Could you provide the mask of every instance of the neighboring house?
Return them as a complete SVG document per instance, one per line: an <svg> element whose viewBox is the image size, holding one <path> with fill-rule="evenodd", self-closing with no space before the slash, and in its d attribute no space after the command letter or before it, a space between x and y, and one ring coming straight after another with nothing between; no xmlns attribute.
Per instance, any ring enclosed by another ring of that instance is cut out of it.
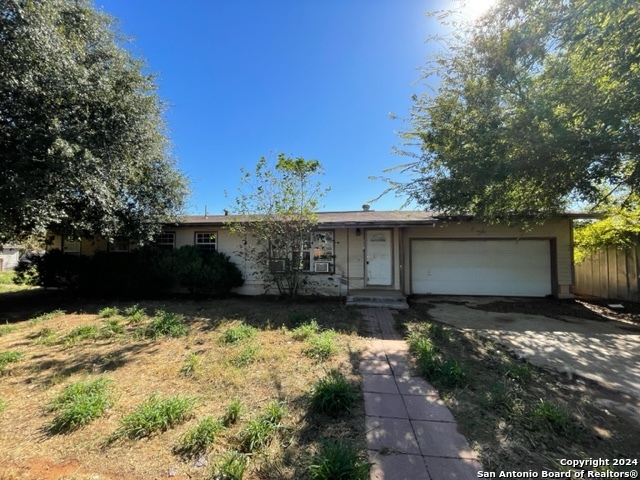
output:
<svg viewBox="0 0 640 480"><path fill-rule="evenodd" d="M303 263L316 293L326 295L343 295L364 290L404 294L542 296L552 295L561 298L572 298L574 281L572 258L572 218L582 218L581 214L565 214L525 230L501 225L489 225L470 220L453 221L441 219L428 212L380 211L319 212L317 231L312 234L303 253ZM166 227L156 243L164 248L178 248L184 245L194 245L228 254L245 274L245 284L237 292L244 294L264 294L263 278L238 253L246 240L230 233L226 225L232 216L187 216L182 222ZM123 251L128 249L127 241L109 246L105 240L64 241L57 236L52 248L61 248L65 253L90 254L97 250Z"/></svg>
<svg viewBox="0 0 640 480"><path fill-rule="evenodd" d="M24 247L20 245L3 245L0 254L0 271L9 270L13 270L17 265L20 259L21 251L23 251Z"/></svg>

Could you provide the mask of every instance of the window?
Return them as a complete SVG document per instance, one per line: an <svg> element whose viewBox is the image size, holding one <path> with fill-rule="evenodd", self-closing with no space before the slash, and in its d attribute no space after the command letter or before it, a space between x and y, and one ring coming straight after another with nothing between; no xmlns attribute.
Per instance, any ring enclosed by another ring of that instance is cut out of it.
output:
<svg viewBox="0 0 640 480"><path fill-rule="evenodd" d="M77 238L71 237L64 237L63 240L63 252L70 254L79 254L81 247L81 240Z"/></svg>
<svg viewBox="0 0 640 480"><path fill-rule="evenodd" d="M208 252L212 252L216 251L216 232L195 232L195 245L199 247L203 251Z"/></svg>
<svg viewBox="0 0 640 480"><path fill-rule="evenodd" d="M334 269L334 231L317 231L311 233L308 239L303 244L302 254L303 270L306 271L320 273L333 273Z"/></svg>
<svg viewBox="0 0 640 480"><path fill-rule="evenodd" d="M113 252L117 253L122 252L129 252L130 247L130 243L128 238L121 236L115 237L113 242L110 242L109 247L109 252Z"/></svg>
<svg viewBox="0 0 640 480"><path fill-rule="evenodd" d="M170 250L175 247L175 232L163 232L157 236L155 242L156 246L162 249L166 249Z"/></svg>

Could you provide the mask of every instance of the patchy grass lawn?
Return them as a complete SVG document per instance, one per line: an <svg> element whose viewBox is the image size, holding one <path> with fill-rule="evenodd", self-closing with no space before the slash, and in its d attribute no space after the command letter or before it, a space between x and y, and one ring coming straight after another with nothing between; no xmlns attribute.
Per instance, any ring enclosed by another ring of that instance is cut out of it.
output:
<svg viewBox="0 0 640 480"><path fill-rule="evenodd" d="M328 445L337 445L346 452L364 452L364 412L357 365L363 339L357 335L362 322L359 313L336 302L294 304L270 300L241 298L215 301L180 301L128 303L81 302L30 318L15 319L0 335L0 353L5 358L0 379L0 478L51 479L189 478L202 479L244 471L243 478L306 479L316 475ZM348 409L328 414L313 406L327 377L342 381L338 394L347 396ZM306 335L293 335L293 330L301 326Z"/></svg>
<svg viewBox="0 0 640 480"><path fill-rule="evenodd" d="M512 356L501 347L473 333L440 324L430 319L427 305L414 305L412 309L397 316L398 325L407 335L418 370L435 385L473 447L479 452L485 470L497 472L512 471L568 471L567 467L560 465L559 459L583 460L591 458L612 459L628 458L637 463L624 467L600 467L600 471L608 469L622 471L638 470L640 426L636 421L595 402L602 394L602 388L592 383L579 380L569 380L565 377L536 367Z"/></svg>
<svg viewBox="0 0 640 480"><path fill-rule="evenodd" d="M37 289L40 287L35 287L23 285L17 285L13 283L14 271L2 271L0 274L0 294L4 293L13 292L18 292L20 291Z"/></svg>

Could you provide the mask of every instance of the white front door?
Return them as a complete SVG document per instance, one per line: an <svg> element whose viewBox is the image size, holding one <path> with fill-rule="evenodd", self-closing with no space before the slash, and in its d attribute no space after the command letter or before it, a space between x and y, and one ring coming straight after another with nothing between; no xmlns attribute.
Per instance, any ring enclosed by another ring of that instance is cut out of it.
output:
<svg viewBox="0 0 640 480"><path fill-rule="evenodd" d="M366 284L369 286L388 286L392 285L392 239L391 230L366 230Z"/></svg>

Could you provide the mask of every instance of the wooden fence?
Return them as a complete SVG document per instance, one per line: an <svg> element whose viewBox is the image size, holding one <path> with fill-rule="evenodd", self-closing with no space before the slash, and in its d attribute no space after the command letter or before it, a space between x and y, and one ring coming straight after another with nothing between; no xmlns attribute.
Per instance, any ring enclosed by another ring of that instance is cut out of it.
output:
<svg viewBox="0 0 640 480"><path fill-rule="evenodd" d="M640 302L639 285L638 277L640 273L639 263L640 253L640 246L628 249L619 249L615 247L609 247L598 252L575 266L575 293L613 299Z"/></svg>

